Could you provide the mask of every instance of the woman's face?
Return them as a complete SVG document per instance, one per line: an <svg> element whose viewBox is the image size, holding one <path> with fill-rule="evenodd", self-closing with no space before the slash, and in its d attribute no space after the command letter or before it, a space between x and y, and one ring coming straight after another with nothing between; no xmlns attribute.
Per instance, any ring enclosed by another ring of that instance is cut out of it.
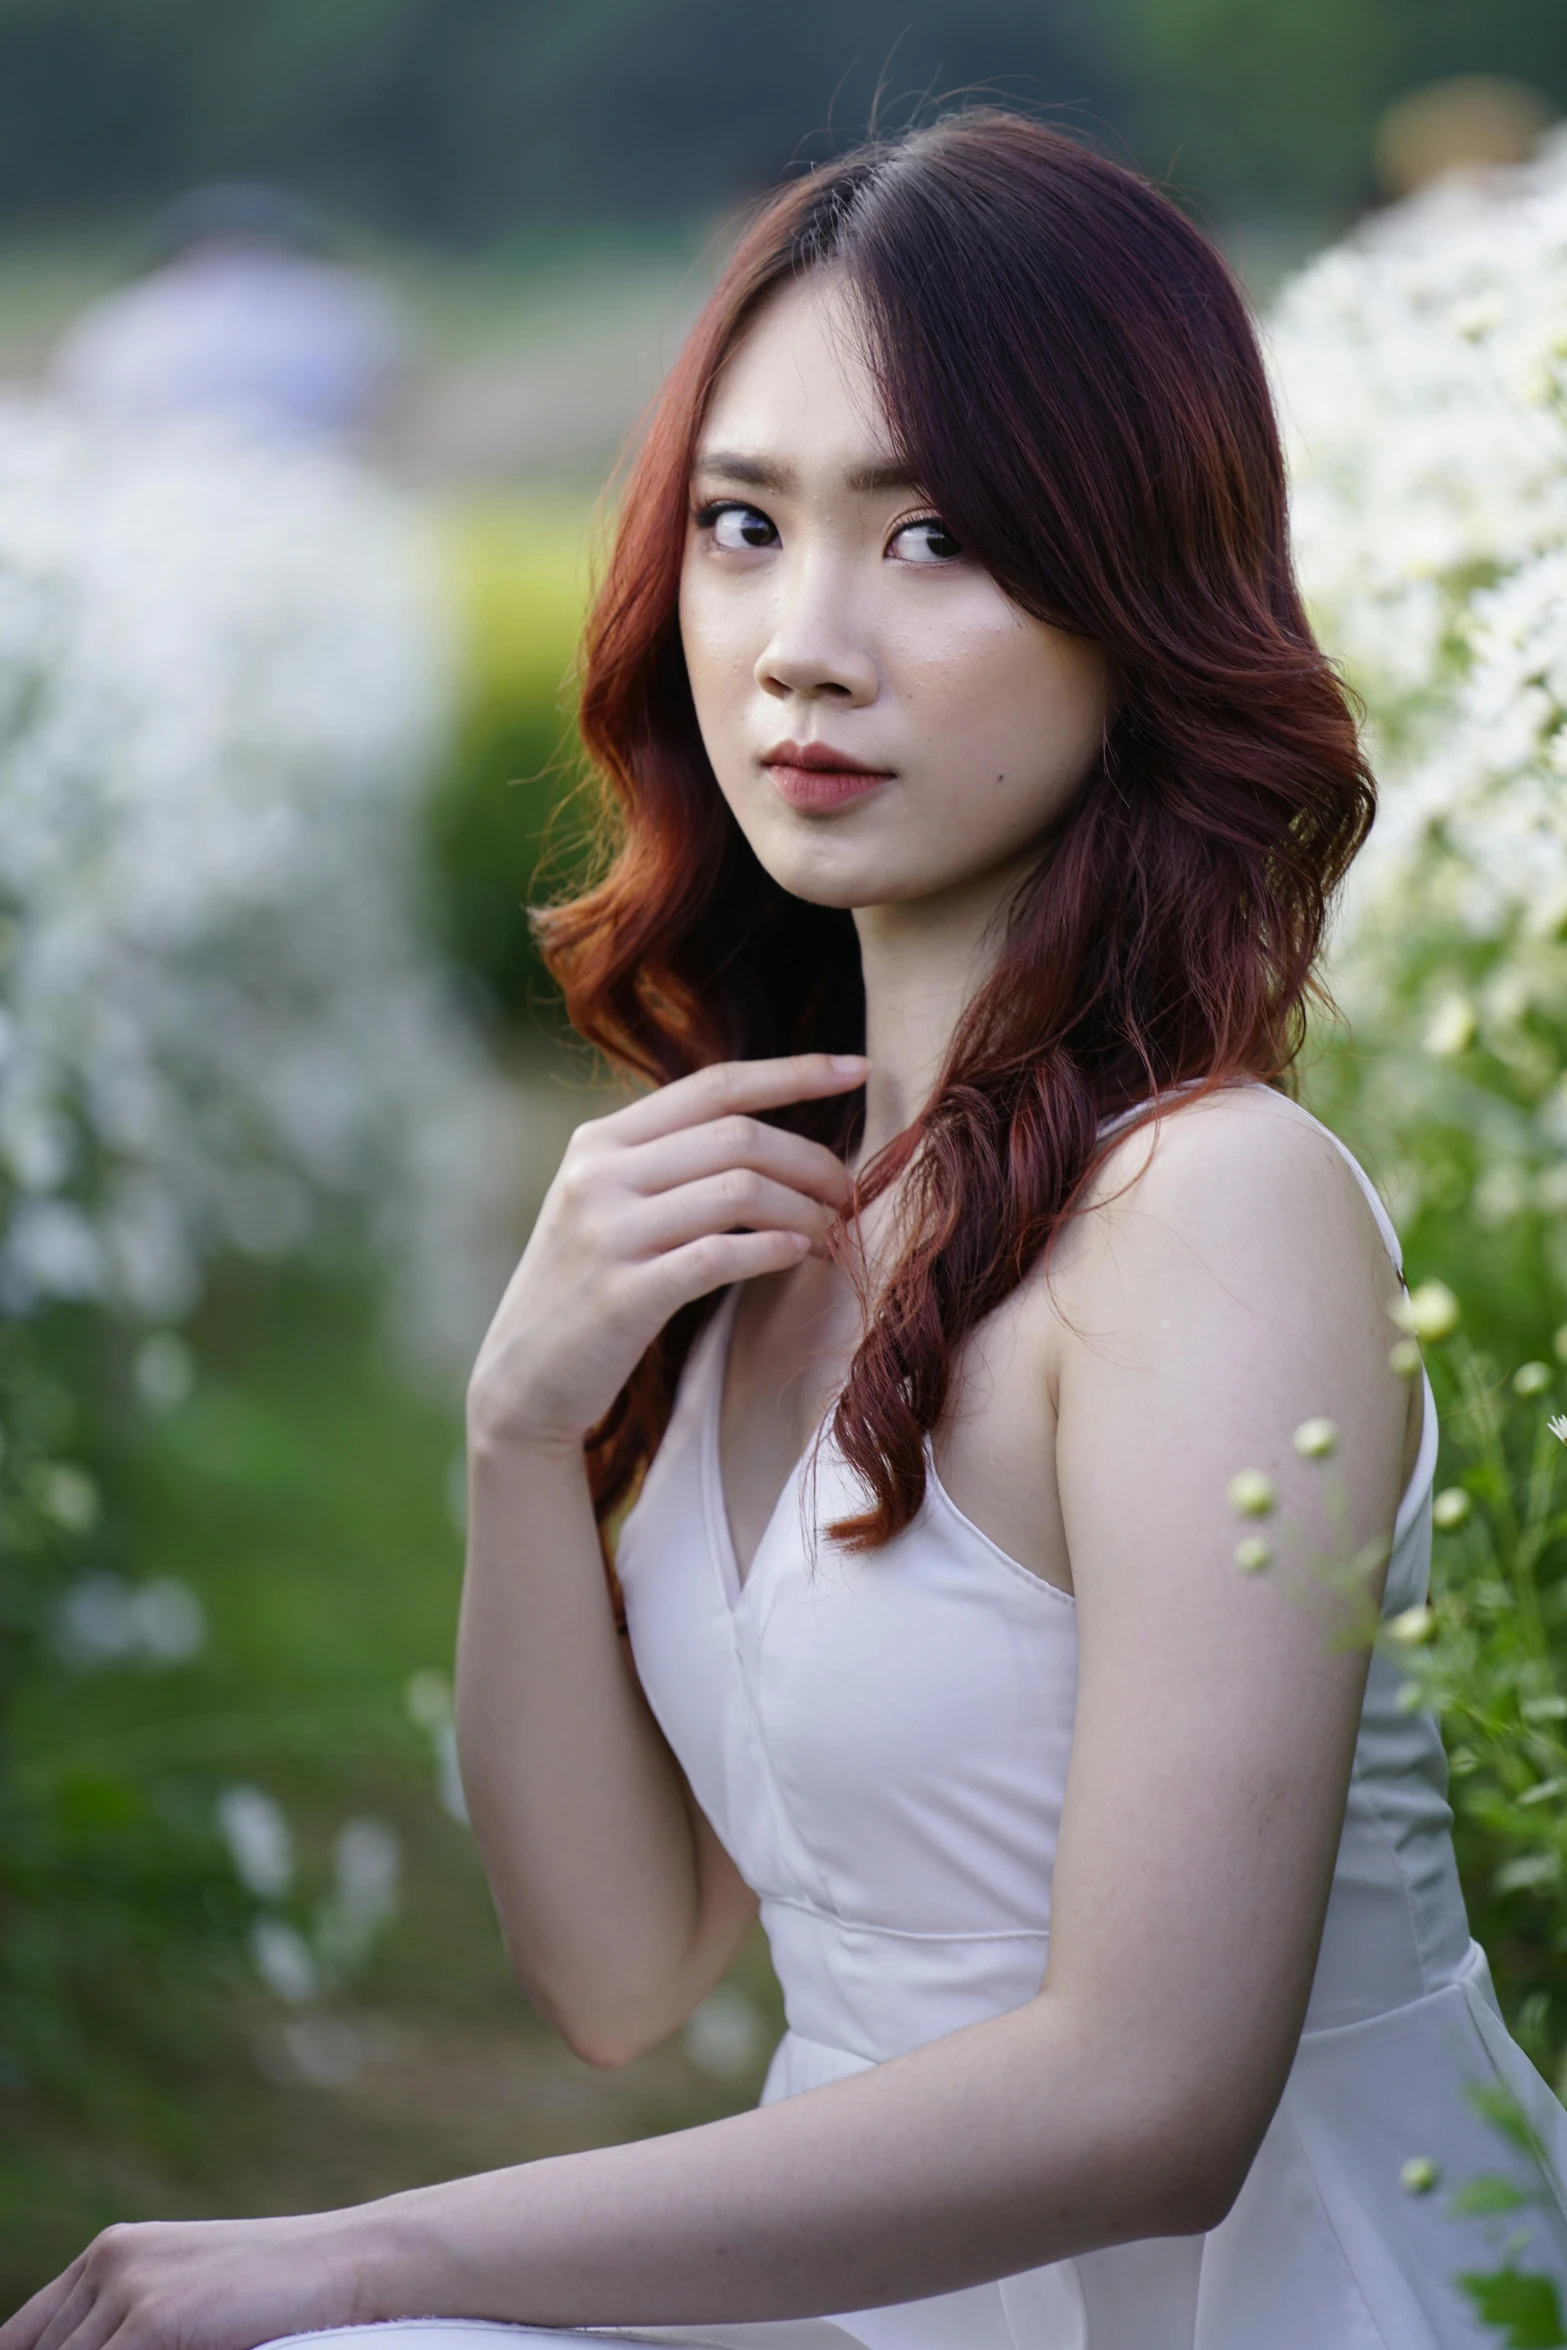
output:
<svg viewBox="0 0 1567 2350"><path fill-rule="evenodd" d="M823 905L857 908L922 899L1025 864L1095 763L1103 739L1107 666L1098 647L1026 615L961 547L896 458L843 281L817 272L776 295L726 362L700 441L679 600L682 640L701 733L719 785L760 862L791 893Z"/></svg>

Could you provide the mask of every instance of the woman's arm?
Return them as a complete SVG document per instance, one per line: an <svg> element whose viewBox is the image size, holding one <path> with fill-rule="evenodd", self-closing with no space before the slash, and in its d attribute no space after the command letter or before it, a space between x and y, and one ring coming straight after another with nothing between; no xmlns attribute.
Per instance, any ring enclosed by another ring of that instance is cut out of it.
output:
<svg viewBox="0 0 1567 2350"><path fill-rule="evenodd" d="M759 1122L751 1113L860 1083L864 1068L818 1056L712 1068L578 1131L481 1350L469 1393L469 1540L458 1644L457 1719L465 1793L514 1967L530 1996L581 2056L620 2063L674 2030L722 1973L755 1912L754 1901L695 1804L644 1699L611 1616L583 1462L583 1435L607 1408L642 1350L676 1307L718 1285L796 1262L842 1206L848 1180L833 1153Z"/></svg>
<svg viewBox="0 0 1567 2350"><path fill-rule="evenodd" d="M677 2028L719 1978L755 1915L756 1902L693 1801L637 1683L627 1644L613 1624L579 1441L571 1456L479 1441L470 1445L469 1545L458 1643L457 1708L465 1794L513 1968L533 2002L581 2057L598 2064L623 2063Z"/></svg>
<svg viewBox="0 0 1567 2350"><path fill-rule="evenodd" d="M1237 2193L1293 2060L1331 1875L1367 1659L1335 1642L1331 1611L1268 1580L1238 1576L1226 1483L1246 1465L1274 1475L1285 1514L1325 1541L1319 1469L1292 1454L1289 1433L1309 1416L1337 1421L1349 1543L1387 1534L1400 1482L1405 1394L1387 1371L1389 1271L1352 1180L1312 1129L1250 1096L1170 1117L1139 1180L1079 1226L1062 1259L1036 1369L1056 1401L1061 1488L1081 1625L1081 1688L1044 1986L1032 2003L833 2086L694 2131L455 2182L289 2226L301 2285L290 2325L431 2312L567 2324L735 2321L827 2312L933 2294L1120 2240L1212 2227ZM276 2330L276 2256L260 2235L228 2225L112 2232L0 2338L3 2350L98 2350L91 2312L101 2304L173 2313L183 2350L231 2350Z"/></svg>

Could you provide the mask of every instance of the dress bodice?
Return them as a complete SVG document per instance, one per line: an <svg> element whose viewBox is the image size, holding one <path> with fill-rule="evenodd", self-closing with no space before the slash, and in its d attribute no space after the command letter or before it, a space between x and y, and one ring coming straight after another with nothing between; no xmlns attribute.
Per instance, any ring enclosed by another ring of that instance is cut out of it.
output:
<svg viewBox="0 0 1567 2350"><path fill-rule="evenodd" d="M723 1301L692 1351L667 1433L621 1534L617 1562L640 1681L698 1802L759 1902L788 2018L763 2097L809 2089L1026 2002L1039 1991L1048 1947L1052 1872L1071 1749L1078 1673L1073 1599L1006 1555L952 1503L928 1458L925 1504L901 1535L868 1556L845 1552L822 1529L861 1503L850 1473L826 1435L786 1483L743 1584L730 1539L719 1458L720 1398L737 1291ZM1333 2106L1409 2083L1454 2002L1484 2073L1524 2064L1496 2018L1481 1955L1470 1940L1453 1856L1443 1754L1435 1721L1401 1704L1402 1674L1381 1652L1372 1659L1340 1847L1302 2049L1287 2098L1235 2212L1209 2237L1114 2249L1033 2276L1068 2315L1027 2328L1022 2282L953 2297L949 2331L909 2331L909 2306L839 2320L867 2344L1035 2345L1060 2350L1297 2350L1469 2343L1447 2282L1472 2249L1453 2231L1450 2259L1417 2287L1397 2251L1377 2255L1387 2307L1417 2313L1390 2331L1343 2239L1386 2204L1405 2233L1426 2223L1396 2184L1432 2096L1378 2116L1367 2178L1365 2130L1349 2156L1334 2138ZM1232 2322L1219 2280L1246 2258L1246 2199L1272 2194L1290 2205L1271 2257L1285 2275L1293 2232L1320 2230L1310 2288L1289 2286L1287 2313ZM1426 1596L1437 1423L1427 1388L1423 1445L1398 1513L1383 1609L1396 1614ZM1451 2091L1452 2131L1464 2129L1462 2091L1445 2056L1432 2073ZM1398 1242L1371 1185L1351 1159L1395 1259ZM1496 2168L1496 2149L1483 2133L1472 2169ZM1332 2210L1335 2176L1359 2223ZM1331 2155L1310 2152L1319 2125Z"/></svg>

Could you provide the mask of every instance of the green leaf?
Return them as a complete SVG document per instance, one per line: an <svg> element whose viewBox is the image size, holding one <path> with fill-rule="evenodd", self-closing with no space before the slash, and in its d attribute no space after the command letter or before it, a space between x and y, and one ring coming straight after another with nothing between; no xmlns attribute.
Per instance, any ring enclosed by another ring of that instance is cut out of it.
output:
<svg viewBox="0 0 1567 2350"><path fill-rule="evenodd" d="M1539 2136L1516 2096L1503 2083L1472 2084L1465 2093L1470 2105L1525 2154L1536 2160L1540 2158L1541 2148Z"/></svg>
<svg viewBox="0 0 1567 2350"><path fill-rule="evenodd" d="M1499 1894L1537 1887L1554 1882L1561 1874L1559 1858L1554 1851L1547 1849L1523 1854L1504 1864L1495 1871L1492 1880L1493 1890Z"/></svg>
<svg viewBox="0 0 1567 2350"><path fill-rule="evenodd" d="M1481 2175L1469 2181L1450 2197L1449 2209L1455 2216L1472 2217L1491 2216L1515 2210L1526 2204L1532 2199L1510 2179L1495 2173Z"/></svg>
<svg viewBox="0 0 1567 2350"><path fill-rule="evenodd" d="M1567 2344L1567 2332L1554 2282L1546 2276L1524 2274L1510 2268L1489 2274L1464 2274L1457 2280L1475 2305L1482 2322L1501 2332L1506 2350L1562 2350Z"/></svg>

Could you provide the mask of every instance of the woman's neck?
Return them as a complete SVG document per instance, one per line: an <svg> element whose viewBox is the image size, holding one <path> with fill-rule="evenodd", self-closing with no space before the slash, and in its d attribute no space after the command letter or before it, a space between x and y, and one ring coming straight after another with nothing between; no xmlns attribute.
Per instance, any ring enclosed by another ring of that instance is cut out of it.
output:
<svg viewBox="0 0 1567 2350"><path fill-rule="evenodd" d="M993 968L1004 909L1038 852L932 897L856 909L854 918L859 939L866 1003L866 1051L870 1062L864 1137L857 1159L862 1166L917 1118L932 1094L960 1019Z"/></svg>

